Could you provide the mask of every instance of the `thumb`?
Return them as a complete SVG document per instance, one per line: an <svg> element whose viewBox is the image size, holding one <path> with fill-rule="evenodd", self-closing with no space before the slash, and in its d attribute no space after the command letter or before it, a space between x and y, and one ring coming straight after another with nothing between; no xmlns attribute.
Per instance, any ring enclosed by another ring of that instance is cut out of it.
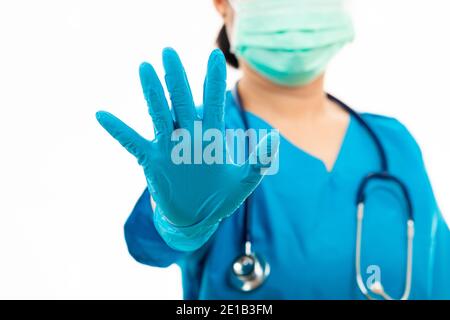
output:
<svg viewBox="0 0 450 320"><path fill-rule="evenodd" d="M96 113L96 117L101 126L116 140L130 153L136 157L141 165L144 161L145 156L143 151L145 150L148 141L141 136L134 130L119 119L113 115L107 112L100 111Z"/></svg>
<svg viewBox="0 0 450 320"><path fill-rule="evenodd" d="M273 130L268 134L259 142L254 151L250 154L249 158L245 164L246 172L245 182L252 184L258 185L265 175L273 175L277 173L279 168L279 157L278 159L280 137L278 130Z"/></svg>

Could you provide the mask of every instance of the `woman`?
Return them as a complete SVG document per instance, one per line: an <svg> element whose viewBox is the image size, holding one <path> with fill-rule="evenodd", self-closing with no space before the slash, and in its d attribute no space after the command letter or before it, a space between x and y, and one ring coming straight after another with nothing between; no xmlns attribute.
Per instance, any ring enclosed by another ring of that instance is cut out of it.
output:
<svg viewBox="0 0 450 320"><path fill-rule="evenodd" d="M176 53L171 49L164 50L163 59L173 115L169 110L162 86L152 66L145 63L140 68L141 81L155 129L155 140L149 142L109 113L99 111L97 118L103 127L140 161L149 186L138 201L125 226L125 235L130 253L137 261L151 266L166 267L176 262L182 269L185 299L342 299L383 298L437 299L450 297L450 233L438 209L425 169L419 147L405 127L395 119L369 114L357 114L324 91L324 75L327 64L340 48L353 39L352 25L341 0L213 0L225 23L217 41L230 65L241 68L242 76L235 91L225 93L225 63L223 54L216 49L210 56L204 90L203 110L195 110L186 76ZM239 164L175 164L171 156L174 148L173 134L178 128L193 132L196 122L223 134L225 128L279 129L280 136L270 133L253 152L260 159L265 156L273 163L279 160L279 172L266 176L260 161ZM365 206L354 203L362 182L370 173L382 171L367 183L357 203L364 201ZM360 216L365 218L359 226L356 217L357 208ZM415 235L411 219L406 228L409 212L415 223ZM408 245L407 236L414 237L413 246ZM357 237L357 227L362 228L362 238Z"/></svg>

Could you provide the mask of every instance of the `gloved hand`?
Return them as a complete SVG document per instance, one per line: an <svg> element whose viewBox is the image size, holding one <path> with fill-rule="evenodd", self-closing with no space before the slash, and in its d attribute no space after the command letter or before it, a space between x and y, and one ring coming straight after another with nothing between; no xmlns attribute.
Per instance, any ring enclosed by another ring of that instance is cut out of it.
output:
<svg viewBox="0 0 450 320"><path fill-rule="evenodd" d="M204 115L202 120L197 113L185 72L177 53L172 49L164 49L163 54L163 62L166 73L165 78L174 113L173 118L166 99L163 88L153 67L149 64L143 63L140 68L140 78L149 113L153 121L155 132L155 139L151 141L147 140L110 113L101 111L97 113L98 122L125 148L135 157L143 168L147 180L149 192L156 203L156 207L154 219L156 228L168 245L176 249L188 251L197 249L203 245L215 230L222 219L231 215L255 189L263 178L261 163L252 164L248 161L241 165L231 163L215 164L174 164L173 154L174 146L180 142L172 140L171 136L177 136L175 129L182 128L188 131L192 139L203 139L194 135L194 121L201 121L204 131L208 129L217 129L221 134L224 151L224 158L228 156L225 134L224 113L226 82L226 68L224 56L220 50L213 51L208 62L208 70L204 85ZM270 134L262 140L254 151L256 156L271 160L278 154L278 135ZM197 142L191 141L192 147Z"/></svg>

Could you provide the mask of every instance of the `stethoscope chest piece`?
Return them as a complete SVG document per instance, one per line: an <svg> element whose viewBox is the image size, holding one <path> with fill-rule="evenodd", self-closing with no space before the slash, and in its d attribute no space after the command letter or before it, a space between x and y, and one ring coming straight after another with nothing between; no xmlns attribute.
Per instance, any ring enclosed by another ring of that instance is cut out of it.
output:
<svg viewBox="0 0 450 320"><path fill-rule="evenodd" d="M258 288L263 284L270 274L270 265L263 259L259 257L254 253L246 253L236 259L233 263L231 273L231 281L233 286L237 289L244 292L249 292L254 290Z"/></svg>

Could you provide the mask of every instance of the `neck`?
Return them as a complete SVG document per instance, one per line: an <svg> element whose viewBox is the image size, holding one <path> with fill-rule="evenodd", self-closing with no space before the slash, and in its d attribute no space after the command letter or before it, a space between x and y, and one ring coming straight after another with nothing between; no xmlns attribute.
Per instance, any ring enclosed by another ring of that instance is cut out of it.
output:
<svg viewBox="0 0 450 320"><path fill-rule="evenodd" d="M265 114L267 115L276 113L279 116L284 116L298 119L315 117L323 114L327 107L328 101L324 89L324 76L322 75L311 83L304 86L292 87L288 87L275 84L261 76L244 64L242 68L243 72L243 76L239 83L239 91L243 101L243 104L246 110L258 114Z"/></svg>

